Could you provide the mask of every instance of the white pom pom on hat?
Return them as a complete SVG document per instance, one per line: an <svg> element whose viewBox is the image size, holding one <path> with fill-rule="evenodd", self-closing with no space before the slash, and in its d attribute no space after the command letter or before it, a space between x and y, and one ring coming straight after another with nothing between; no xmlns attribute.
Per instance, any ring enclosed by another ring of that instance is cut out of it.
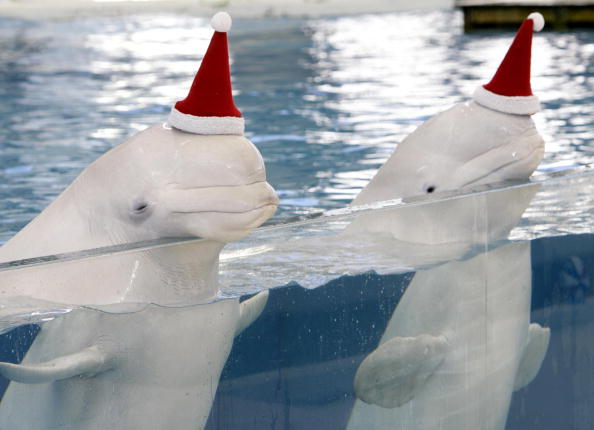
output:
<svg viewBox="0 0 594 430"><path fill-rule="evenodd" d="M215 31L219 32L228 33L231 28L232 24L232 20L230 16L227 12L218 12L212 17L211 22L211 26Z"/></svg>
<svg viewBox="0 0 594 430"><path fill-rule="evenodd" d="M538 12L532 12L527 18L527 19L531 19L533 22L533 29L535 32L539 32L543 29L545 24L545 20L542 14Z"/></svg>
<svg viewBox="0 0 594 430"><path fill-rule="evenodd" d="M544 18L539 12L533 12L525 19L517 33L505 57L491 80L488 84L478 87L473 94L474 101L488 108L505 113L523 115L532 115L540 110L540 103L538 98L533 95L530 83L531 50L533 31L541 31L544 26Z"/></svg>

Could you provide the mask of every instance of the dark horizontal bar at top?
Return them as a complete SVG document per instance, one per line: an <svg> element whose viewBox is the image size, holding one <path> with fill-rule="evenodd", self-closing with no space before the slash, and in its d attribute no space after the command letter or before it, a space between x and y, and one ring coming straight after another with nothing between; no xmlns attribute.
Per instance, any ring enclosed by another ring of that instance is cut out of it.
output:
<svg viewBox="0 0 594 430"><path fill-rule="evenodd" d="M482 29L515 28L531 13L537 11L545 17L545 30L564 30L574 28L594 28L594 3L589 5L569 5L557 6L532 4L528 5L490 4L471 6L460 6L464 14L464 31L470 31Z"/></svg>
<svg viewBox="0 0 594 430"><path fill-rule="evenodd" d="M458 7L481 6L512 6L543 7L582 6L590 6L594 5L594 0L455 0L455 6Z"/></svg>

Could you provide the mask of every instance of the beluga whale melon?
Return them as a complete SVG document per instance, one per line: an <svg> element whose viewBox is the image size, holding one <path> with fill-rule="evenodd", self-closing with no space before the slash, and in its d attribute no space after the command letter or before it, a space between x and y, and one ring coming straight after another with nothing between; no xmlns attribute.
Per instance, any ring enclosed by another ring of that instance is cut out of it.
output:
<svg viewBox="0 0 594 430"><path fill-rule="evenodd" d="M476 255L416 272L394 312L377 348L362 361L353 380L358 399L351 413L347 429L466 430L504 430L512 392L525 386L537 375L547 350L550 334L549 329L530 323L531 267L529 242L513 242L498 246L494 242L503 240L520 218L535 191L535 186L487 191L461 199L455 198L424 205L407 207L400 211L364 215L348 227L353 234L380 232L411 243L438 244L464 242L481 246L483 251ZM539 110L539 102L530 87L530 65L532 34L545 26L543 16L534 12L523 22L506 56L491 81L477 89L472 100L458 105L430 119L403 141L353 203L361 204L472 187L493 182L527 179L543 158L544 144L530 116Z"/></svg>
<svg viewBox="0 0 594 430"><path fill-rule="evenodd" d="M204 427L224 364L236 335L258 317L267 301L266 291L240 303L238 299L218 300L218 259L225 242L239 240L273 214L279 202L268 182L262 157L254 145L243 136L244 121L232 98L227 41L231 20L227 13L218 13L210 21L215 31L187 97L175 104L166 123L149 127L97 159L45 210L0 249L0 262L163 238L192 237L204 239L171 246L49 265L33 270L11 270L0 277L0 295L4 301L14 297L72 305L72 311L43 325L21 364L0 363L0 374L12 381L0 403L0 429L38 430L43 429L198 429ZM112 306L130 303L158 304L133 308Z"/></svg>

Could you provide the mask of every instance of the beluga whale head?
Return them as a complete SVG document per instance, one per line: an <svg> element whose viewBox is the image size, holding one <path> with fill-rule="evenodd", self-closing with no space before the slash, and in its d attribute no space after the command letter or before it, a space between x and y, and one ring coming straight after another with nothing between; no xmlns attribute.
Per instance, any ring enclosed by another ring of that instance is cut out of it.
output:
<svg viewBox="0 0 594 430"><path fill-rule="evenodd" d="M133 242L163 237L198 237L224 242L240 239L271 216L276 209L277 199L273 189L266 181L266 173L262 157L254 145L242 135L204 135L185 132L169 124L151 126L108 153L87 168L68 190L77 201L79 215L87 221L91 234L110 238L111 243Z"/></svg>
<svg viewBox="0 0 594 430"><path fill-rule="evenodd" d="M198 237L222 243L240 239L275 213L278 202L275 192L267 182L264 162L258 150L244 135L244 121L241 113L235 106L232 94L226 33L231 25L231 18L223 12L213 16L214 34L187 97L174 105L166 123L149 127L106 153L85 169L75 181L44 211L0 249L0 261L5 261L168 237Z"/></svg>
<svg viewBox="0 0 594 430"><path fill-rule="evenodd" d="M459 191L487 184L527 180L543 158L544 142L530 116L540 110L539 100L532 92L530 81L531 49L533 30L539 31L544 25L544 19L540 13L533 13L524 21L501 64L490 82L477 88L471 100L459 104L429 119L398 145L391 156L351 204L364 205L381 201L403 199L448 191ZM517 223L535 193L535 188L528 187L517 190L511 188L466 199L444 199L419 206L406 205L384 213L360 216L346 228L349 233L374 233L404 242L425 245L460 243L460 253L471 244L505 237Z"/></svg>
<svg viewBox="0 0 594 430"><path fill-rule="evenodd" d="M545 21L540 13L532 13L518 32L504 59L490 82L477 88L471 100L459 104L429 119L398 145L392 155L352 203L356 205L460 189L496 182L527 179L542 160L544 152L544 143L530 116L540 110L539 100L532 92L530 82L530 61L532 32L542 30Z"/></svg>

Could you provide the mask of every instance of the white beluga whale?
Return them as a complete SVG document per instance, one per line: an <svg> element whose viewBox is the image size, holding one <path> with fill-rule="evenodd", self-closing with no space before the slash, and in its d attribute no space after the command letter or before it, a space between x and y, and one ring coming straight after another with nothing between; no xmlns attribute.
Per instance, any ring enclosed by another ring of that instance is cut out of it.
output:
<svg viewBox="0 0 594 430"><path fill-rule="evenodd" d="M214 35L187 98L175 105L166 124L153 126L117 146L94 162L44 211L0 249L0 262L163 238L203 238L174 245L159 247L4 272L0 278L0 296L5 304L15 300L25 304L40 301L69 306L74 310L43 325L21 364L0 363L0 374L12 381L0 403L0 429L161 429L169 427L182 430L202 428L206 422L221 372L235 337L259 316L268 299L266 291L240 303L238 299L218 300L218 258L224 243L242 238L272 215L279 201L267 181L263 160L256 147L243 136L244 120L232 101L226 35L232 22L225 12L213 16Z"/></svg>
<svg viewBox="0 0 594 430"><path fill-rule="evenodd" d="M477 256L417 271L396 308L378 347L362 361L353 384L358 398L351 413L347 429L468 430L500 430L504 428L513 390L527 385L537 374L547 350L550 334L549 329L530 323L531 281L530 247L528 242L512 243L497 247L520 218L535 191L535 187L512 188L407 208L400 212L363 215L347 228L354 234L383 231L395 238L413 243L437 244L463 242L484 248ZM393 199L464 188L493 182L528 179L542 158L545 146L529 115L539 111L539 102L530 89L530 57L532 32L541 30L545 20L536 12L525 20L492 81L476 91L472 101L461 104L429 120L398 146L392 156L353 203L368 204L378 199Z"/></svg>

